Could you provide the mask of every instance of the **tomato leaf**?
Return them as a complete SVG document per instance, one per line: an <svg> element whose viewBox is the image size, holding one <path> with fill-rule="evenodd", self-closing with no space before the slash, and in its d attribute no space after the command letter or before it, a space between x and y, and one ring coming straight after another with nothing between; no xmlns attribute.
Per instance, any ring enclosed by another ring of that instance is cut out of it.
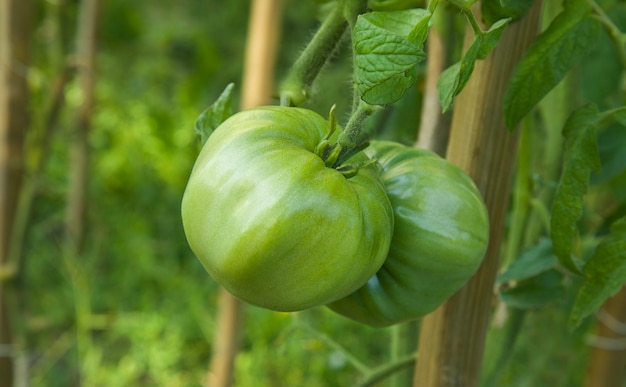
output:
<svg viewBox="0 0 626 387"><path fill-rule="evenodd" d="M610 235L600 242L591 258L587 261L584 267L585 278L579 290L570 315L570 327L575 328L584 318L597 311L604 301L616 293L626 282L626 216L613 223Z"/></svg>
<svg viewBox="0 0 626 387"><path fill-rule="evenodd" d="M460 61L454 64L442 72L437 84L438 94L443 112L446 112L451 106L455 98L463 89L467 83L473 71L476 59L485 59L490 52L495 48L504 30L510 19L503 19L495 23L488 31L475 35L472 43Z"/></svg>
<svg viewBox="0 0 626 387"><path fill-rule="evenodd" d="M194 125L195 129L195 133L199 136L201 145L205 143L216 128L234 113L233 108L233 96L234 84L230 82L215 102L201 113L196 120Z"/></svg>
<svg viewBox="0 0 626 387"><path fill-rule="evenodd" d="M594 48L601 31L601 23L596 19L590 16L591 8L585 0L571 0L566 2L564 11L560 13L530 47L515 69L510 81L504 97L504 105L505 123L509 129L514 129L524 116L552 89L557 85L574 65Z"/></svg>
<svg viewBox="0 0 626 387"><path fill-rule="evenodd" d="M564 291L563 280L563 274L556 269L552 269L541 273L533 277L521 281L514 287L501 291L500 298L510 307L521 309L527 309L538 308L559 300L563 298Z"/></svg>
<svg viewBox="0 0 626 387"><path fill-rule="evenodd" d="M423 44L426 37L431 14L425 9L411 9L410 10L387 12L373 12L362 15L358 18L353 31L353 41L355 56L355 67L354 78L358 92L365 102L375 105L384 105L393 103L400 99L404 94L416 81L418 64L425 59Z"/></svg>
<svg viewBox="0 0 626 387"><path fill-rule="evenodd" d="M597 121L599 116L597 107L593 105L588 105L574 111L568 119L563 130L564 140L564 164L562 173L553 202L551 224L551 235L555 253L563 265L573 272L580 273L580 269L572 256L572 251L577 235L577 223L582 214L583 197L587 190L591 171L599 172L600 168L600 161L595 131Z"/></svg>
<svg viewBox="0 0 626 387"><path fill-rule="evenodd" d="M518 281L530 278L555 267L558 261L552 250L552 242L548 239L541 239L537 244L526 249L509 265L503 273L498 276L497 282L502 283L513 280Z"/></svg>

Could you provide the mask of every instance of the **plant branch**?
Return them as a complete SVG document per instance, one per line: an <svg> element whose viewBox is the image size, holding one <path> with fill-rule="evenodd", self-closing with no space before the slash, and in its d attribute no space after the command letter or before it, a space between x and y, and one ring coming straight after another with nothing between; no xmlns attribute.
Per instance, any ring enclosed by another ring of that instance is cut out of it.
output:
<svg viewBox="0 0 626 387"><path fill-rule="evenodd" d="M327 335L317 330L310 326L306 323L302 322L296 322L295 326L307 331L329 347L343 355L349 363L353 365L360 373L367 374L371 374L373 371L364 363L357 358L348 350L341 345L333 339Z"/></svg>
<svg viewBox="0 0 626 387"><path fill-rule="evenodd" d="M339 1L317 31L313 38L291 68L285 79L282 83L279 91L280 97L280 104L283 106L298 106L303 104L309 97L311 85L337 46L343 35L348 25L344 15L344 3Z"/></svg>
<svg viewBox="0 0 626 387"><path fill-rule="evenodd" d="M413 365L418 357L418 353L414 353L403 357L397 360L383 365L369 372L365 380L356 386L358 387L367 387L372 386L388 377L394 373L400 370Z"/></svg>
<svg viewBox="0 0 626 387"><path fill-rule="evenodd" d="M504 339L502 343L499 357L494 367L488 375L485 387L495 387L499 385L499 380L501 375L512 356L516 341L522 329L524 320L526 315L526 310L518 309L511 309L511 313Z"/></svg>
<svg viewBox="0 0 626 387"><path fill-rule="evenodd" d="M601 6L597 4L595 0L587 0L588 4L590 4L598 19L601 22L608 32L614 43L616 47L617 51L622 67L626 68L626 34L622 32L608 16L604 11Z"/></svg>
<svg viewBox="0 0 626 387"><path fill-rule="evenodd" d="M461 8L460 9L468 21L471 27L473 32L476 36L480 36L484 35L484 33L481 28L479 24L471 10L472 9Z"/></svg>
<svg viewBox="0 0 626 387"><path fill-rule="evenodd" d="M340 147L341 151L333 167L341 166L346 161L355 154L366 147L371 134L363 131L362 129L364 121L370 116L382 108L382 106L375 105L371 105L362 100L359 100L358 106L351 116L344 130L340 135L334 147Z"/></svg>

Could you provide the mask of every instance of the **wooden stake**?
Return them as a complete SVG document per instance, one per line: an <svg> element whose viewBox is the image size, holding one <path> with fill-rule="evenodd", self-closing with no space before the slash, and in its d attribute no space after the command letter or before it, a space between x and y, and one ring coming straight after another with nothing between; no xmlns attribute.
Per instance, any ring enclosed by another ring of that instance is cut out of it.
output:
<svg viewBox="0 0 626 387"><path fill-rule="evenodd" d="M486 60L477 62L473 75L463 92L458 96L454 108L447 158L467 172L474 180L484 197L490 216L490 243L482 266L468 284L437 310L424 318L419 343L419 357L414 378L414 387L476 387L479 383L485 341L492 303L493 287L498 268L500 249L511 186L518 134L509 132L504 125L502 101L508 81L514 67L533 40L538 30L541 1L535 1L534 6L524 18L508 27L504 33L498 46ZM465 44L472 36L470 30Z"/></svg>
<svg viewBox="0 0 626 387"><path fill-rule="evenodd" d="M27 79L30 45L30 25L32 5L30 1L12 0L0 1L0 384L10 386L14 382L13 367L14 352L12 347L13 341L9 323L6 282L13 274L15 268L9 268L8 256L10 251L11 232L15 216L24 165L23 146L28 121L28 94Z"/></svg>
<svg viewBox="0 0 626 387"><path fill-rule="evenodd" d="M282 14L282 0L254 0L251 5L242 89L241 110L270 103L274 86L274 71ZM226 387L232 385L235 358L238 351L240 331L243 324L243 306L241 302L222 288L219 295L218 319L214 339L214 349L209 371L203 383L207 387Z"/></svg>
<svg viewBox="0 0 626 387"><path fill-rule="evenodd" d="M78 21L76 58L77 70L77 80L82 93L82 101L77 116L76 128L74 132L70 147L70 165L66 220L67 246L68 251L76 255L80 253L85 233L85 215L87 204L86 195L89 171L89 156L88 137L91 130L92 113L94 106L95 73L97 46L97 36L99 13L99 0L82 0L79 11Z"/></svg>
<svg viewBox="0 0 626 387"><path fill-rule="evenodd" d="M448 140L449 128L442 111L437 91L437 83L440 76L446 65L446 48L442 32L437 23L430 29L427 44L427 65L421 116L417 142L417 147L431 150L444 157ZM440 17L438 20L442 22L446 20Z"/></svg>
<svg viewBox="0 0 626 387"><path fill-rule="evenodd" d="M622 287L622 289L615 295L607 300L598 315L599 321L595 337L592 341L594 348L591 353L587 378L585 387L604 387L623 386L626 381L626 287Z"/></svg>

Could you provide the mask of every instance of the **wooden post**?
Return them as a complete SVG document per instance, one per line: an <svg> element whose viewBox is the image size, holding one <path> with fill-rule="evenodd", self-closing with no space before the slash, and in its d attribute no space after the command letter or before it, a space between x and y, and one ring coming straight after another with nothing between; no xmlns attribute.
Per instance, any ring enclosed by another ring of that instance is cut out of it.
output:
<svg viewBox="0 0 626 387"><path fill-rule="evenodd" d="M72 254L77 255L82 247L85 227L86 193L89 171L89 159L88 138L91 127L92 114L94 105L95 73L97 46L97 35L99 12L99 0L81 0L78 18L76 59L77 73L77 78L82 94L82 101L77 116L76 126L70 146L70 158L71 162L68 191L66 219L67 247Z"/></svg>
<svg viewBox="0 0 626 387"><path fill-rule="evenodd" d="M476 387L479 383L485 341L493 298L493 287L499 264L500 250L513 175L518 133L507 131L503 118L503 96L513 68L534 39L538 30L541 1L535 1L534 6L524 18L509 26L504 33L497 47L486 60L477 62L473 75L463 92L458 96L454 108L447 158L467 172L474 179L486 202L490 220L490 241L483 264L468 284L438 309L424 318L419 343L419 356L414 377L414 387Z"/></svg>
<svg viewBox="0 0 626 387"><path fill-rule="evenodd" d="M282 0L254 0L251 5L242 87L241 110L270 103L274 86L274 70L282 16ZM243 306L241 302L222 288L219 295L218 316L214 339L214 349L209 372L206 376L203 384L208 387L226 387L232 384L235 357L238 351L240 333L243 322Z"/></svg>
<svg viewBox="0 0 626 387"><path fill-rule="evenodd" d="M10 250L11 232L18 200L24 166L23 159L24 138L28 124L28 99L27 76L29 59L31 2L20 0L2 0L0 4L0 381L8 386L13 384L13 353L11 333L8 316L6 282L12 275L15 269L8 266L8 257Z"/></svg>
<svg viewBox="0 0 626 387"><path fill-rule="evenodd" d="M441 105L438 97L437 84L439 78L446 65L446 48L444 38L445 30L443 29L447 28L446 21L442 16L437 16L442 13L435 13L437 19L434 25L430 30L427 42L427 65L421 116L417 142L417 147L431 150L444 157L448 139L449 129L446 117L442 113Z"/></svg>
<svg viewBox="0 0 626 387"><path fill-rule="evenodd" d="M591 353L587 378L585 387L604 387L623 386L626 381L626 287L622 287L622 289L615 295L607 300L597 316L599 320L597 330L592 344L594 347Z"/></svg>

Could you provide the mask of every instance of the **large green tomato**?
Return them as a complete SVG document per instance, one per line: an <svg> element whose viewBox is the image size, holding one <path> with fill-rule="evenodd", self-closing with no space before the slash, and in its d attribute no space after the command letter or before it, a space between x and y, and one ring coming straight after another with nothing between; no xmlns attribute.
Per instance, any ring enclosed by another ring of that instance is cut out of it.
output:
<svg viewBox="0 0 626 387"><path fill-rule="evenodd" d="M394 211L394 230L389 255L381 269L359 290L329 306L333 311L358 321L375 326L385 326L420 317L432 311L459 289L476 271L482 260L487 246L489 229L487 212L482 198L473 182L462 170L431 152L408 147L396 143L374 141L365 151L371 158L375 158L382 167L382 177Z"/></svg>
<svg viewBox="0 0 626 387"><path fill-rule="evenodd" d="M272 106L252 109L235 114L218 127L203 147L196 161L182 200L182 215L184 230L190 246L211 276L235 296L251 304L279 311L295 311L332 302L356 290L382 266L387 254L393 228L393 213L375 162L361 167L355 175L348 178L336 169L327 167L315 150L329 130L329 123L316 113L304 109ZM361 151L347 162L361 163L369 160Z"/></svg>

